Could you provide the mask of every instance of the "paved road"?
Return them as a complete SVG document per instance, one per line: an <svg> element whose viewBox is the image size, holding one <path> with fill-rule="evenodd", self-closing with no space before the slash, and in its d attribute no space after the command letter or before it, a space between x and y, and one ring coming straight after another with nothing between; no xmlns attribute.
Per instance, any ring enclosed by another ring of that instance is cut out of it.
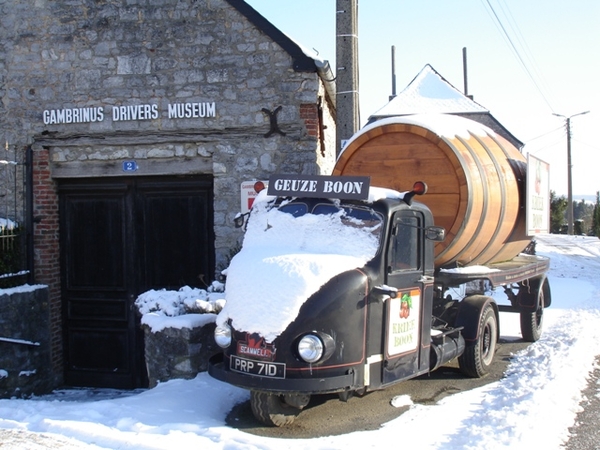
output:
<svg viewBox="0 0 600 450"><path fill-rule="evenodd" d="M408 407L396 408L389 403L395 396L408 394L414 403L425 404L434 404L446 396L463 391L476 388L502 378L510 359L510 355L515 353L530 345L522 341L502 341L497 352L489 375L480 379L468 378L461 373L456 364L441 367L433 373L400 383L383 390L372 392L362 397L353 397L347 402L341 402L337 395L323 396L314 396L309 404L290 426L280 428L265 427L253 417L249 401L239 405L228 415L227 422L230 426L241 429L245 432L257 435L284 438L307 438L345 434L350 432L379 429L382 424L396 418L406 411Z"/></svg>
<svg viewBox="0 0 600 450"><path fill-rule="evenodd" d="M587 389L583 392L584 398L581 404L583 409L577 416L575 425L568 430L573 435L565 447L568 450L585 450L600 449L600 368L597 368L590 378ZM597 364L600 364L600 357L597 357Z"/></svg>
<svg viewBox="0 0 600 450"><path fill-rule="evenodd" d="M483 379L471 379L463 376L456 365L442 367L432 374L404 382L381 391L371 393L361 398L352 398L348 403L343 403L335 396L313 399L307 408L301 413L293 424L284 428L263 427L252 415L249 402L239 405L227 417L228 424L249 433L264 436L286 438L305 438L343 434L353 431L371 430L378 429L380 425L403 414L408 408L395 408L390 405L390 400L397 395L409 394L414 403L427 404L434 404L444 397L459 392L475 388L496 381L502 377L510 360L510 355L526 347L528 343L520 342L503 342L496 355L491 374ZM572 436L564 447L567 450L600 450L600 371L600 355L597 359L598 367L590 379L581 404L583 409L577 416L574 426L569 429Z"/></svg>

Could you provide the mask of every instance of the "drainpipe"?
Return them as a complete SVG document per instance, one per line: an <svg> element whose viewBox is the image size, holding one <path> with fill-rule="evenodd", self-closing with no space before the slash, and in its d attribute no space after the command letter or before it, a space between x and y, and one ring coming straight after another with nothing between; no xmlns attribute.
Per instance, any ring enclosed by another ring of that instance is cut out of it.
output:
<svg viewBox="0 0 600 450"><path fill-rule="evenodd" d="M27 280L28 284L35 284L34 269L34 244L33 240L34 236L33 229L33 200L34 196L33 191L33 151L31 146L27 146L26 151L25 178L26 188L26 254L28 275Z"/></svg>

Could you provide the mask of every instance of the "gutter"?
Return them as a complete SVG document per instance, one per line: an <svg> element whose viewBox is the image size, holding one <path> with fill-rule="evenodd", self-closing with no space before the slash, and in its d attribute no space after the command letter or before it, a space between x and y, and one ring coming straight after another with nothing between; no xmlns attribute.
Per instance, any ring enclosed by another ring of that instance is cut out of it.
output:
<svg viewBox="0 0 600 450"><path fill-rule="evenodd" d="M324 84L326 90L330 98L334 108L336 108L336 89L335 76L328 61L326 60L314 59L315 66L318 74L322 80Z"/></svg>

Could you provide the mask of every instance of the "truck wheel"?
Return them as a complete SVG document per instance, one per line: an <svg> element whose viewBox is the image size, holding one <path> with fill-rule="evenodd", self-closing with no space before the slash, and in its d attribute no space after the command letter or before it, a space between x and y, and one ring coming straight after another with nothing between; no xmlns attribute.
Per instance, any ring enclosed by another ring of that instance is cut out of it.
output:
<svg viewBox="0 0 600 450"><path fill-rule="evenodd" d="M285 396L258 391L251 391L251 406L253 414L258 420L267 425L280 427L293 423L296 417L301 411L301 407L290 405L285 400ZM290 397L290 403L294 403L305 406L308 402L304 400L293 401Z"/></svg>
<svg viewBox="0 0 600 450"><path fill-rule="evenodd" d="M537 308L535 312L527 313L524 312L520 313L520 326L523 339L528 342L535 342L540 339L542 332L544 308L544 289L540 287L538 294Z"/></svg>
<svg viewBox="0 0 600 450"><path fill-rule="evenodd" d="M462 372L468 376L476 378L480 378L488 374L496 350L498 334L498 321L492 305L488 304L483 311L480 319L478 337L474 344L466 346L464 352L459 358L459 366Z"/></svg>

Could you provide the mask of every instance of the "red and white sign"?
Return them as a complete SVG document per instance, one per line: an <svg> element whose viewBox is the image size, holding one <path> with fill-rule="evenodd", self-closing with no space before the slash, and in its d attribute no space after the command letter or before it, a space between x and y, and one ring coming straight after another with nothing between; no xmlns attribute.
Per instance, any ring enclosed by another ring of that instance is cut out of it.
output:
<svg viewBox="0 0 600 450"><path fill-rule="evenodd" d="M527 235L530 236L550 232L550 191L549 184L550 168L549 164L529 154L528 153L527 174L527 184L526 221Z"/></svg>
<svg viewBox="0 0 600 450"><path fill-rule="evenodd" d="M398 297L388 299L389 307L387 334L386 356L391 357L416 350L419 344L420 328L420 313L421 289L414 289L412 290L398 293Z"/></svg>
<svg viewBox="0 0 600 450"><path fill-rule="evenodd" d="M240 212L243 214L249 212L256 197L261 190L268 187L268 181L252 180L254 181L246 181L241 183L241 207Z"/></svg>

